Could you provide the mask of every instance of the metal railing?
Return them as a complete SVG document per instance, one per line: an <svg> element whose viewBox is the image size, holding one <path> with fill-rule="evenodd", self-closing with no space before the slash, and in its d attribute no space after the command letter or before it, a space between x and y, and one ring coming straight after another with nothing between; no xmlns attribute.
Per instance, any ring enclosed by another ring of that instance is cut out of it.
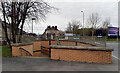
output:
<svg viewBox="0 0 120 73"><path fill-rule="evenodd" d="M33 55L28 51L23 48L18 48L21 49L21 57L22 55L22 50L26 52L27 55L28 53L31 57Z"/></svg>
<svg viewBox="0 0 120 73"><path fill-rule="evenodd" d="M92 36L94 37L90 36L86 36L84 37L78 37L80 38L79 41L82 42L88 43L91 44L98 46L101 46L106 47L106 37L102 37Z"/></svg>
<svg viewBox="0 0 120 73"><path fill-rule="evenodd" d="M43 39L39 36L34 36L26 35L22 35L21 41L22 43L26 43L33 42L37 40L40 40ZM19 38L18 40L19 35L16 35L16 40L18 43Z"/></svg>
<svg viewBox="0 0 120 73"><path fill-rule="evenodd" d="M61 36L59 36L55 39L53 40L55 40L57 45L60 45L59 41L62 40L72 41L79 42L86 43L98 46L106 47L106 36L96 37L98 36L83 36L85 37L81 36L74 36L70 37L67 39L66 40L64 36L64 38L62 37L61 39ZM26 43L31 42L33 42L37 40L39 41L44 40L44 37L36 36L22 35L22 42ZM48 40L50 40L49 38ZM17 37L18 37L18 36L17 35ZM69 46L69 43L68 44ZM71 45L71 44L70 43L70 45ZM78 44L78 46L79 46L79 45Z"/></svg>
<svg viewBox="0 0 120 73"><path fill-rule="evenodd" d="M86 43L98 46L105 47L106 47L106 37L104 36L99 37L95 36L83 36L85 37L81 36L73 36L71 37L67 38L69 39L61 39L63 40L73 41L77 42ZM58 39L60 40L61 38ZM68 44L69 46L69 43Z"/></svg>

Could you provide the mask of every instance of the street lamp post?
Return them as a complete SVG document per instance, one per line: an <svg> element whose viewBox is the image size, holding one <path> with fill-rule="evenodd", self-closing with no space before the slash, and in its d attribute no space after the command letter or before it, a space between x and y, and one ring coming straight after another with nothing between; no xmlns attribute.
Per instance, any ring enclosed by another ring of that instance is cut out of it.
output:
<svg viewBox="0 0 120 73"><path fill-rule="evenodd" d="M33 20L35 20L35 18L32 18L32 34L33 32Z"/></svg>
<svg viewBox="0 0 120 73"><path fill-rule="evenodd" d="M84 38L84 11L80 11L83 13L83 40Z"/></svg>

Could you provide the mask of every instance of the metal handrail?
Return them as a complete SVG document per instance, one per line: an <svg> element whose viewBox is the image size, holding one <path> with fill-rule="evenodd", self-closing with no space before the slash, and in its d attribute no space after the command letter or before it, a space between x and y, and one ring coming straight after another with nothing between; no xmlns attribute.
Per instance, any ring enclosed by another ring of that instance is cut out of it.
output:
<svg viewBox="0 0 120 73"><path fill-rule="evenodd" d="M40 50L37 50L33 51L33 53L42 51Z"/></svg>
<svg viewBox="0 0 120 73"><path fill-rule="evenodd" d="M41 46L41 48L43 48L50 49L48 47Z"/></svg>
<svg viewBox="0 0 120 73"><path fill-rule="evenodd" d="M23 50L29 54L31 56L33 55L28 51L23 48L18 48L22 50Z"/></svg>

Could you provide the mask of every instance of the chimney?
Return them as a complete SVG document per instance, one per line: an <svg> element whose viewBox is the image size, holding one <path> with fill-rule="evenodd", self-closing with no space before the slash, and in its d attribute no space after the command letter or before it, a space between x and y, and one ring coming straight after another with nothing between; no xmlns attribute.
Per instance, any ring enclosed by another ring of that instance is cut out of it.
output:
<svg viewBox="0 0 120 73"><path fill-rule="evenodd" d="M55 30L57 30L57 26L55 26Z"/></svg>
<svg viewBox="0 0 120 73"><path fill-rule="evenodd" d="M52 29L54 29L54 26L52 26Z"/></svg>
<svg viewBox="0 0 120 73"><path fill-rule="evenodd" d="M52 27L50 26L46 27L49 29Z"/></svg>

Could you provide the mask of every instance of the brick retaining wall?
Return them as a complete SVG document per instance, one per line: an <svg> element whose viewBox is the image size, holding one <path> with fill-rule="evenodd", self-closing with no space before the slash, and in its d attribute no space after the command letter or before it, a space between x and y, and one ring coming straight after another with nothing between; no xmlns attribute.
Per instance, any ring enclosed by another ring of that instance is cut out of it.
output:
<svg viewBox="0 0 120 73"><path fill-rule="evenodd" d="M42 41L35 41L34 44L37 44L35 45L33 46L35 46L38 45L37 46L35 49L35 47L34 48L34 50L39 50L37 49L36 49L38 47L43 46L49 48L50 46L48 45L50 45L48 40L44 40ZM62 45L75 46L76 46L76 42L74 41L60 40L60 44ZM43 48L41 49L40 47L40 50L46 54L49 54L49 49ZM92 45L79 42L77 42L77 45L86 46L92 46ZM56 45L56 41L55 40L51 40L51 45Z"/></svg>
<svg viewBox="0 0 120 73"><path fill-rule="evenodd" d="M26 54L26 52L25 51L20 49L21 48L23 48L29 52L33 55L33 45L32 44L30 45L23 45L19 46L21 45L17 46L12 46L12 56L28 56L30 54ZM21 51L22 51L22 52L21 53Z"/></svg>
<svg viewBox="0 0 120 73"><path fill-rule="evenodd" d="M82 62L93 63L111 63L112 62L111 59L112 55L112 51L104 50L94 50L80 49L72 49L64 48L60 49L62 48L57 48L57 49L53 47L51 50L51 59L57 60L72 61Z"/></svg>
<svg viewBox="0 0 120 73"><path fill-rule="evenodd" d="M84 62L93 63L111 63L112 61L111 62L112 53L113 49L102 47L103 48L99 47L96 47L89 44L79 43L78 42L77 45L81 44L80 45L82 46L76 46L75 47L76 43L77 42L71 41L60 41L61 45L56 45L56 43L53 39L51 42L51 43L50 45L48 40L43 40L45 41L35 41L34 43L30 44L14 44L12 47L12 56L30 56L23 50L22 50L18 48L23 48L29 52L34 56L40 57L41 56L41 52L43 52L49 55L49 49L43 48L40 47L43 46L48 48L52 46L51 51L51 59L57 60L72 61ZM38 52L32 52L34 51L38 51ZM65 45L66 45L66 47L62 46ZM68 46L71 45L73 46ZM37 50L41 50L39 51ZM58 47L55 47L56 46Z"/></svg>
<svg viewBox="0 0 120 73"><path fill-rule="evenodd" d="M40 50L41 50L41 41L35 41L33 44L33 51Z"/></svg>

